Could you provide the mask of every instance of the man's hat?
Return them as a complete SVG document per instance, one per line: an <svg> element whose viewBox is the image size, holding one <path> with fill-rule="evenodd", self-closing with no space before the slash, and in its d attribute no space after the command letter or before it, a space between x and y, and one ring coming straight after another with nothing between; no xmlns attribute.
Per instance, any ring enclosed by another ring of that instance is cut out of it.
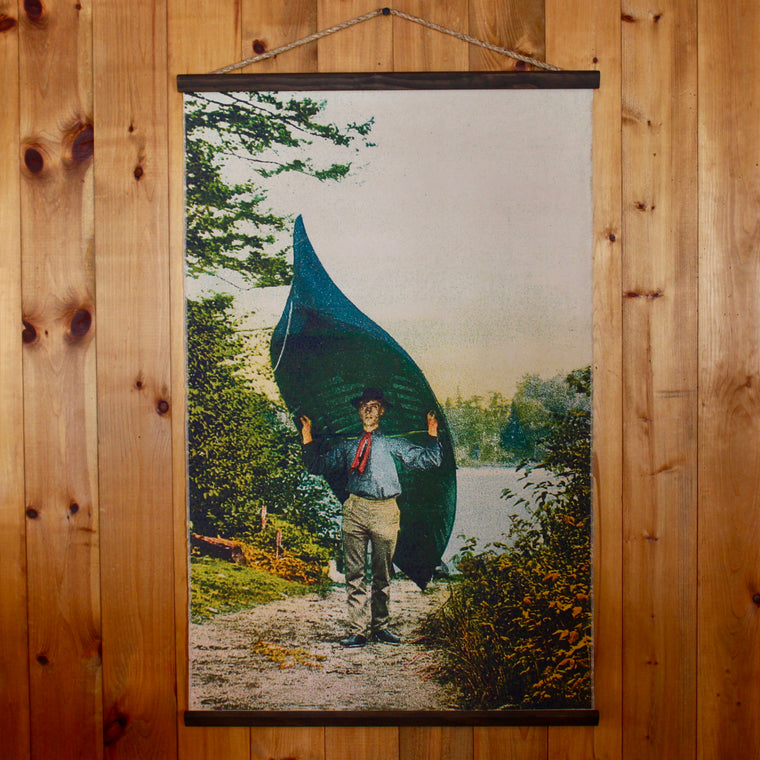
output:
<svg viewBox="0 0 760 760"><path fill-rule="evenodd" d="M391 408L392 404L385 398L381 389L373 387L364 388L362 395L351 400L351 403L357 410L361 403L371 401L377 401L386 409Z"/></svg>

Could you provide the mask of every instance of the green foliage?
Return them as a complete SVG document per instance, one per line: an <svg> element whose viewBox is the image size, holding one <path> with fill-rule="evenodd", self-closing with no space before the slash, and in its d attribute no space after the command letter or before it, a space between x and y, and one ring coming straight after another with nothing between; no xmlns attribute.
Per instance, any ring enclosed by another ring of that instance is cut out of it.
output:
<svg viewBox="0 0 760 760"><path fill-rule="evenodd" d="M422 625L429 644L440 651L440 676L459 685L466 707L477 709L510 708L563 708L588 707L591 703L591 546L590 517L591 495L590 456L591 424L590 410L591 368L581 369L564 378L569 392L578 395L577 403L555 413L539 448L545 453L538 466L550 472L552 477L534 482L526 475L533 499L527 504L528 518L513 517L507 544L495 544L478 553L475 539L468 541L458 565L461 577L453 586L449 600ZM510 492L505 491L505 499L518 500Z"/></svg>
<svg viewBox="0 0 760 760"><path fill-rule="evenodd" d="M232 296L217 294L208 298L187 302L188 354L188 464L190 519L196 532L206 535L255 540L261 528L262 509L309 531L313 542L327 550L337 545L337 506L321 482L306 476L303 469L300 444L294 428L286 423L285 412L265 395L254 390L247 374L248 347L230 313Z"/></svg>
<svg viewBox="0 0 760 760"><path fill-rule="evenodd" d="M287 580L257 568L237 565L219 559L191 557L191 621L198 623L211 618L215 615L245 609L281 598L285 595L299 595L311 592L313 588L308 585Z"/></svg>
<svg viewBox="0 0 760 760"><path fill-rule="evenodd" d="M340 180L350 171L351 160L335 161L326 165L317 165L307 154L314 142L334 145L338 154L347 160L357 139L361 147L371 145L366 138L373 121L339 127L324 121L324 104L307 97L261 92L223 94L198 94L187 100L185 115L186 137L186 260L188 275L235 273L259 286L280 285L290 282L291 270L286 258L288 246L277 249L277 235L289 226L291 212L278 213L269 208L263 180L281 173L293 171L309 175L319 181ZM251 172L245 180L233 179L230 167L233 162L243 162Z"/></svg>
<svg viewBox="0 0 760 760"><path fill-rule="evenodd" d="M513 462L524 460L539 461L544 455L543 444L551 433L557 419L580 404L586 403L588 411L588 399L563 377L559 376L547 379L541 378L537 375L526 375L519 384L510 406L506 423L501 430L500 441L503 448L510 453Z"/></svg>
<svg viewBox="0 0 760 760"><path fill-rule="evenodd" d="M516 463L502 445L500 438L501 432L509 418L510 404L501 394L492 392L487 400L480 396L473 396L465 400L460 396L453 400L448 398L443 406L453 439L456 461L459 466L472 466Z"/></svg>

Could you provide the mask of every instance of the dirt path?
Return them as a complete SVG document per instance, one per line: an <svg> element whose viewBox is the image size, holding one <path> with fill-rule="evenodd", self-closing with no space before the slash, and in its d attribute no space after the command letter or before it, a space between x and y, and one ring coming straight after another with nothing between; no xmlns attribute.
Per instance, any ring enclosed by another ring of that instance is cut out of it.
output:
<svg viewBox="0 0 760 760"><path fill-rule="evenodd" d="M432 680L426 671L432 660L431 654L413 642L413 631L427 609L439 604L448 592L445 584L435 585L423 593L409 580L393 580L391 609L394 630L404 637L404 643L397 646L375 643L356 649L343 649L337 642L346 635L344 587L334 586L324 599L316 595L288 598L246 611L220 616L204 624L191 625L191 710L440 710L456 708L456 693Z"/></svg>

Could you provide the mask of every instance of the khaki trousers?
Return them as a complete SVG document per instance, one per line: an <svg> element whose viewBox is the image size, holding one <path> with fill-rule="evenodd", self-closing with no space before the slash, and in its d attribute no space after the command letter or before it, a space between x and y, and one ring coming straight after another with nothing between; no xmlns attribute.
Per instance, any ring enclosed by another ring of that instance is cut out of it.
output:
<svg viewBox="0 0 760 760"><path fill-rule="evenodd" d="M390 582L392 571L392 563L400 522L400 513L395 498L384 500L370 499L351 494L344 504L343 511L342 532L345 557L348 615L350 632L363 634L387 628L389 621ZM372 573L371 594L368 594L365 574L367 551L371 545Z"/></svg>

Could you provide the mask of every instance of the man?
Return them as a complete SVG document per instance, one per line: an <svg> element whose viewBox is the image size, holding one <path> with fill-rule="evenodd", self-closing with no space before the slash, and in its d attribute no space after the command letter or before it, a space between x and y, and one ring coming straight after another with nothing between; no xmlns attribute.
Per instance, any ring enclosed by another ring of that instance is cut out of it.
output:
<svg viewBox="0 0 760 760"><path fill-rule="evenodd" d="M426 446L415 445L401 438L385 437L380 429L381 418L391 405L379 388L366 388L360 396L350 401L358 412L365 433L358 439L342 439L322 453L312 438L311 420L303 415L300 419L305 464L310 473L328 476L346 476L349 496L344 504L342 529L350 634L340 642L343 647L360 647L367 643L369 634L376 641L393 644L401 643L400 637L389 629L389 613L390 583L400 515L396 498L402 492L395 461L412 470L426 470L439 467L442 462L437 420L433 412L427 414L428 441ZM372 575L371 596L367 593L365 577L366 556L370 544L372 551Z"/></svg>

